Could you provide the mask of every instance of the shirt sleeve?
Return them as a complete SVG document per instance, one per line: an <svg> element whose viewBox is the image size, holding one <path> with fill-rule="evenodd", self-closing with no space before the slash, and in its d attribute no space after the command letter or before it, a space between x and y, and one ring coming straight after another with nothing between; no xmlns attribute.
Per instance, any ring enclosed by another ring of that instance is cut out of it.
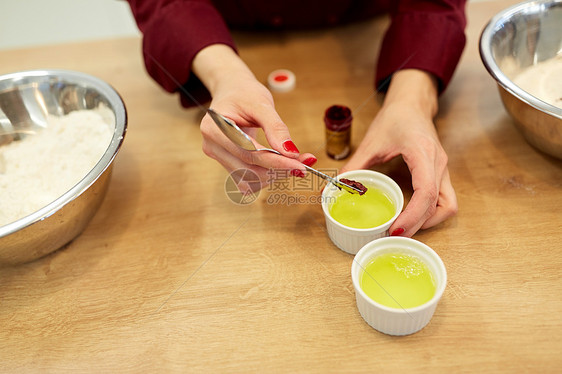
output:
<svg viewBox="0 0 562 374"><path fill-rule="evenodd" d="M210 94L199 80L191 71L192 62L196 54L205 47L214 44L225 44L236 50L234 42L223 19L209 0L128 0L132 13L139 28L143 35L143 57L148 74L168 92L180 92L182 105L191 106L210 100Z"/></svg>
<svg viewBox="0 0 562 374"><path fill-rule="evenodd" d="M465 0L418 1L414 0L402 0L393 2L391 13L391 23L384 37L379 56L376 73L376 86L378 91L386 91L393 73L402 69L418 69L426 71L432 74L437 78L439 85L439 93L443 92L449 83L460 58L466 42L464 31L466 26L465 5Z"/></svg>

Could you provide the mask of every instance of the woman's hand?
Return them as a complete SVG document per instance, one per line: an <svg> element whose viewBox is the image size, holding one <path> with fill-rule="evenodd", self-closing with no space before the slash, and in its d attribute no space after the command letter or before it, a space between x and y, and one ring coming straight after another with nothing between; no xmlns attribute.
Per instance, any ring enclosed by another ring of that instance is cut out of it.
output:
<svg viewBox="0 0 562 374"><path fill-rule="evenodd" d="M209 90L212 96L211 108L233 121L253 139L257 148L270 148L258 143L255 139L258 129L263 129L267 141L272 148L282 153L282 156L267 152L253 152L244 150L230 141L220 130L207 114L201 122L201 130L203 137L203 152L220 163L230 172L239 169L249 169L256 173L260 180L259 184L242 181L237 185L241 191L255 190L273 182L277 177L283 177L283 173L271 173L270 169L281 169L290 170L291 175L303 177L305 173L304 163L310 166L316 162L316 157L309 153L301 154L292 140L288 129L275 110L272 96L265 86L258 81L248 68L230 47L223 45L213 45L204 49L195 57L192 69Z"/></svg>
<svg viewBox="0 0 562 374"><path fill-rule="evenodd" d="M362 169L389 161L400 154L410 170L412 178L413 195L408 205L389 229L391 235L411 236L419 230L431 227L456 214L458 208L456 198L447 167L447 156L441 145L433 123L433 118L437 111L437 86L433 77L427 73L416 70L403 70L395 73L381 109L371 124L363 140L352 157L343 169L347 170Z"/></svg>

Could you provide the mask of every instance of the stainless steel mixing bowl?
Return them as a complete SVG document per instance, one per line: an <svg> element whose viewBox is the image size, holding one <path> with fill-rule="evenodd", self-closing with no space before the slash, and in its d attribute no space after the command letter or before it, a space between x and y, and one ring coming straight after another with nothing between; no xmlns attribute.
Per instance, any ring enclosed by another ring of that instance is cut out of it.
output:
<svg viewBox="0 0 562 374"><path fill-rule="evenodd" d="M540 100L513 83L513 78L523 69L529 66L562 54L562 0L554 0L542 1L529 1L512 6L495 15L485 27L480 37L480 56L487 70L497 82L502 101L507 111L513 118L516 125L530 144L550 155L562 159L562 109Z"/></svg>
<svg viewBox="0 0 562 374"><path fill-rule="evenodd" d="M85 109L98 110L114 127L113 136L109 146L95 167L87 173L82 180L53 202L26 217L0 227L0 266L14 265L31 261L57 250L72 240L82 232L98 209L104 198L110 179L114 160L123 142L127 125L127 117L125 105L117 92L104 81L84 73L62 70L40 70L21 72L0 76L0 120L4 127L12 125L24 129L34 125L43 126L47 114L63 115L73 111ZM18 134L13 136L17 142L20 136L34 136ZM6 142L9 135L4 135L0 141Z"/></svg>

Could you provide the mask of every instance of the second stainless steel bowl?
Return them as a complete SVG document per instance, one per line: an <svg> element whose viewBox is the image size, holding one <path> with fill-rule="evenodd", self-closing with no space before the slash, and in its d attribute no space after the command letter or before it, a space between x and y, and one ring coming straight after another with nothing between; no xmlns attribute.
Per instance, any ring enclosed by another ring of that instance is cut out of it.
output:
<svg viewBox="0 0 562 374"><path fill-rule="evenodd" d="M113 135L109 146L97 164L75 185L54 201L33 213L16 221L0 227L0 267L18 264L34 260L60 248L82 232L98 209L104 198L110 179L113 162L123 142L127 125L127 118L125 106L119 94L107 83L97 78L83 73L63 70L36 70L16 73L0 76L0 109L5 117L4 125L9 122L19 127L29 126L30 120L40 124L47 114L63 115L76 110L99 110L109 123L113 123Z"/></svg>
<svg viewBox="0 0 562 374"><path fill-rule="evenodd" d="M490 74L497 82L502 102L518 128L530 144L548 154L562 159L562 109L544 102L517 86L513 81L514 77L525 68L562 54L562 0L528 1L506 9L494 16L483 30L480 40L480 53L483 63Z"/></svg>

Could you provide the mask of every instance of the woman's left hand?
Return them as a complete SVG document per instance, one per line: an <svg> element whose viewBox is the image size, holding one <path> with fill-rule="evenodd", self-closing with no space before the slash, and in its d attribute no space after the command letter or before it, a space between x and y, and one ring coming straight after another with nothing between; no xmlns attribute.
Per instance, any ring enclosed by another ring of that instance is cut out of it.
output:
<svg viewBox="0 0 562 374"><path fill-rule="evenodd" d="M415 70L406 70L395 73L382 107L370 126L363 140L342 171L367 168L373 165L387 162L400 155L408 166L412 179L413 194L407 206L389 229L391 235L412 236L419 230L434 226L456 214L458 208L455 194L447 166L448 158L440 142L432 120L437 110L437 91L435 82L429 74Z"/></svg>

